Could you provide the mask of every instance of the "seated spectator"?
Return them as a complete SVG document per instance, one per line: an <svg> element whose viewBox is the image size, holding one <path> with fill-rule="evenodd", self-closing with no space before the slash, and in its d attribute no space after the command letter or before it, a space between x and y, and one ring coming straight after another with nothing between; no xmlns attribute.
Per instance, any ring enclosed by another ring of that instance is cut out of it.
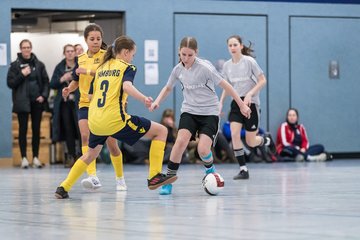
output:
<svg viewBox="0 0 360 240"><path fill-rule="evenodd" d="M332 156L325 153L324 145L318 144L310 146L306 131L303 125L298 123L299 115L297 109L291 107L287 112L286 122L282 123L280 127L278 128L276 146L277 153L279 156L279 161L325 161L329 158Z"/></svg>

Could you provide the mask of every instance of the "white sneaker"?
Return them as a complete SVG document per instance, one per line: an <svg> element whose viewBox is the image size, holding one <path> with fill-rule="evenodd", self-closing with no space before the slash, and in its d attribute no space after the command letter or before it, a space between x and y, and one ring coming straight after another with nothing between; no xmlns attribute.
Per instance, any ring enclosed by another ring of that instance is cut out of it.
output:
<svg viewBox="0 0 360 240"><path fill-rule="evenodd" d="M102 186L98 177L96 176L89 176L89 177L84 179L81 181L81 185L86 189L93 190L95 190L101 187L102 187Z"/></svg>
<svg viewBox="0 0 360 240"><path fill-rule="evenodd" d="M127 191L127 185L126 185L124 177L118 177L120 178L116 178L116 190L119 191Z"/></svg>
<svg viewBox="0 0 360 240"><path fill-rule="evenodd" d="M311 155L308 156L308 160L311 161L325 161L327 160L327 156L326 153L322 153L318 155L309 156Z"/></svg>
<svg viewBox="0 0 360 240"><path fill-rule="evenodd" d="M27 169L29 167L29 163L26 157L23 157L21 163L21 168Z"/></svg>
<svg viewBox="0 0 360 240"><path fill-rule="evenodd" d="M35 168L42 168L42 164L38 158L36 157L34 157L33 160L32 166Z"/></svg>

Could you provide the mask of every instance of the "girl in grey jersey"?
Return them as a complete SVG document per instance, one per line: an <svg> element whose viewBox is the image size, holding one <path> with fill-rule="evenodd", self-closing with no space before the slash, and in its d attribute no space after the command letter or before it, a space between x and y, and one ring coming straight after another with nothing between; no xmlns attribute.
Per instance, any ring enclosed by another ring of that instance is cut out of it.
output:
<svg viewBox="0 0 360 240"><path fill-rule="evenodd" d="M219 119L219 101L215 91L215 85L219 85L229 94L233 97L240 110L244 116L249 117L251 112L249 107L242 101L236 92L228 82L223 79L210 62L197 58L197 43L195 38L190 37L186 37L181 40L179 52L181 62L175 66L166 85L161 91L156 99L150 108L150 112L159 107L160 102L165 99L172 90L177 81L180 83L182 88L184 99L181 109L181 114L178 134L170 156L167 171L167 176L176 175L180 163L181 157L187 146L190 140L195 139L196 135L199 134L198 152L206 168L206 174L215 172L211 150L211 147L217 135ZM170 194L172 189L172 185L165 185L160 189L160 194Z"/></svg>
<svg viewBox="0 0 360 240"><path fill-rule="evenodd" d="M232 58L223 64L223 74L226 80L230 83L247 106L249 106L252 112L250 119L244 116L234 102L231 105L229 117L234 154L238 161L240 166L240 172L233 179L249 179L249 174L245 162L243 145L240 138L240 131L244 125L246 132L246 142L248 146L255 147L270 144L270 139L258 136L257 135L260 116L259 115L259 107L260 103L259 94L260 90L266 85L266 79L261 69L255 60L251 55L252 49L243 45L240 36L235 35L228 38L227 42L229 52ZM226 92L223 91L220 102L221 109L226 96Z"/></svg>

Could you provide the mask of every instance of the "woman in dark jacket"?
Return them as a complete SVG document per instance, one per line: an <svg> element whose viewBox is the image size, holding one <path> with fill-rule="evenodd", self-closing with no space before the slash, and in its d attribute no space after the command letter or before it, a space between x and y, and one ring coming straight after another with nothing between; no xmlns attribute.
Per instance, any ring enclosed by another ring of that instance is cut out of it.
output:
<svg viewBox="0 0 360 240"><path fill-rule="evenodd" d="M41 169L42 165L38 158L40 138L40 125L45 104L49 94L49 79L44 65L32 52L32 44L29 40L25 39L20 42L20 53L18 53L18 58L13 62L12 62L8 71L7 82L8 87L12 89L13 108L13 112L17 113L19 125L19 143L22 157L21 168L28 168L29 164L26 154L27 138L26 140L29 112L31 116L32 128L32 136L33 166Z"/></svg>
<svg viewBox="0 0 360 240"><path fill-rule="evenodd" d="M72 93L65 99L62 96L62 89L68 86L72 78L72 71L75 65L75 46L68 44L63 47L63 53L65 57L55 68L50 83L50 88L57 90L54 101L52 128L52 141L57 142L65 140L66 142L68 153L65 166L70 167L72 166L76 157L76 138L77 140L79 135L78 133L76 100L78 100L78 92Z"/></svg>

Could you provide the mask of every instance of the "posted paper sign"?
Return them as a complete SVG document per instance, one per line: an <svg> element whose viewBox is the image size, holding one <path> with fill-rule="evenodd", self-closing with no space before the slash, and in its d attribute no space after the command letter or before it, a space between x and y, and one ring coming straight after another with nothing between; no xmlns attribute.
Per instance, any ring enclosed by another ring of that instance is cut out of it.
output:
<svg viewBox="0 0 360 240"><path fill-rule="evenodd" d="M144 46L145 52L145 57L144 55L145 61L157 62L158 60L158 40L145 40Z"/></svg>
<svg viewBox="0 0 360 240"><path fill-rule="evenodd" d="M4 43L0 43L0 66L7 66L7 45Z"/></svg>
<svg viewBox="0 0 360 240"><path fill-rule="evenodd" d="M145 63L145 71L144 69L145 75L145 84L148 85L155 85L159 84L159 77L158 64L156 63Z"/></svg>

